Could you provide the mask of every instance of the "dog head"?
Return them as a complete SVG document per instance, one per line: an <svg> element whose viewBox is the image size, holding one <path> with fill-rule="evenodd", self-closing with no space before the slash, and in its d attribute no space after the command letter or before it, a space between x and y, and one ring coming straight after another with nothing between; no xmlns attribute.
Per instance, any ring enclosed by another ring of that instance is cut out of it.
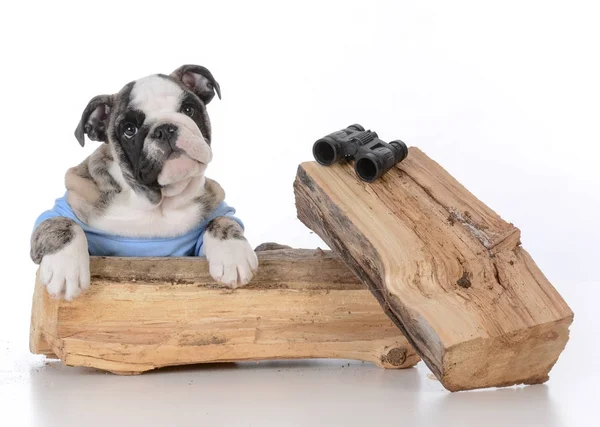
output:
<svg viewBox="0 0 600 427"><path fill-rule="evenodd" d="M195 65L184 65L169 75L152 75L129 83L114 95L100 95L92 98L84 110L74 135L83 147L86 135L90 140L101 141L109 144L125 180L135 191L146 194L151 201L158 204L163 197L178 194L192 178L202 175L212 158L211 143L211 126L206 107L217 93L220 99L220 88L210 71L204 67Z"/></svg>

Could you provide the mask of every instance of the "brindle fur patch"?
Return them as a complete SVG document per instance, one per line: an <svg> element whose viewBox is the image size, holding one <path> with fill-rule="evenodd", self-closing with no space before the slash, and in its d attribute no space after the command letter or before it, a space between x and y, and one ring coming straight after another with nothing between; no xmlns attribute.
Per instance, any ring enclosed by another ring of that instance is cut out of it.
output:
<svg viewBox="0 0 600 427"><path fill-rule="evenodd" d="M212 236L221 240L233 239L240 240L245 240L242 229L238 222L237 222L231 218L225 217L217 217L211 221L208 225L207 230Z"/></svg>
<svg viewBox="0 0 600 427"><path fill-rule="evenodd" d="M44 255L56 253L63 248L73 240L75 234L73 227L76 225L74 221L68 218L60 217L55 217L44 221L36 228L31 238L31 245L30 256L34 263L40 264Z"/></svg>
<svg viewBox="0 0 600 427"><path fill-rule="evenodd" d="M200 221L204 220L210 213L214 211L225 198L225 193L222 187L215 181L211 179L206 178L204 193L196 198L194 201L200 205Z"/></svg>
<svg viewBox="0 0 600 427"><path fill-rule="evenodd" d="M108 169L113 161L113 157L109 145L102 145L93 153L79 165L68 170L64 180L68 191L67 198L68 202L79 219L85 222L92 216L96 215L100 215L107 209L115 195L122 191L121 186L110 174Z"/></svg>

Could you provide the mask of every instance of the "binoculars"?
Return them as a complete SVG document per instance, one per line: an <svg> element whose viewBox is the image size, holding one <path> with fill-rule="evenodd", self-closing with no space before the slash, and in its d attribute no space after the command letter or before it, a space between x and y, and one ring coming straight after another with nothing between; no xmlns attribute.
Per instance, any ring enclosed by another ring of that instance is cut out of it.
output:
<svg viewBox="0 0 600 427"><path fill-rule="evenodd" d="M320 165L329 166L344 159L348 160L355 159L355 171L359 178L366 182L373 182L379 178L395 165L405 159L408 154L408 148L403 141L397 140L387 143L379 139L377 133L364 129L361 125L355 124L346 128L328 135L316 141L313 146L313 156Z"/></svg>

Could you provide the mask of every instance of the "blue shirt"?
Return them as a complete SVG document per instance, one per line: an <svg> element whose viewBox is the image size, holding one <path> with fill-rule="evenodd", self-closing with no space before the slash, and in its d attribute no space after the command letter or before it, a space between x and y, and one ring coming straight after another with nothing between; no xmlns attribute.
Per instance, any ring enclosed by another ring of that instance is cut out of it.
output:
<svg viewBox="0 0 600 427"><path fill-rule="evenodd" d="M166 237L150 238L117 236L89 226L79 220L68 203L65 194L62 198L56 199L54 207L40 215L35 222L34 230L45 220L55 217L63 217L70 218L82 228L87 238L90 255L99 256L142 257L199 256L203 255L203 236L209 222L216 217L229 216L237 222L244 228L243 222L234 216L236 210L223 202L205 219L193 229L182 235L174 237Z"/></svg>

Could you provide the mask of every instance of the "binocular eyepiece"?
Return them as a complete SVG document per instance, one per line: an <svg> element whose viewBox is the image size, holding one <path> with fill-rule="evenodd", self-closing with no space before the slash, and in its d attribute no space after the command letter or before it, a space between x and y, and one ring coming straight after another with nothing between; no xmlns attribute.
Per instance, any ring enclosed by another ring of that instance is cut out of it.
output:
<svg viewBox="0 0 600 427"><path fill-rule="evenodd" d="M361 125L355 124L346 128L328 135L316 141L313 146L313 155L317 162L326 167L343 160L355 159L355 171L361 180L368 182L373 182L379 178L395 165L405 159L408 154L408 148L404 142L397 140L387 143L381 140L376 133L365 129Z"/></svg>

